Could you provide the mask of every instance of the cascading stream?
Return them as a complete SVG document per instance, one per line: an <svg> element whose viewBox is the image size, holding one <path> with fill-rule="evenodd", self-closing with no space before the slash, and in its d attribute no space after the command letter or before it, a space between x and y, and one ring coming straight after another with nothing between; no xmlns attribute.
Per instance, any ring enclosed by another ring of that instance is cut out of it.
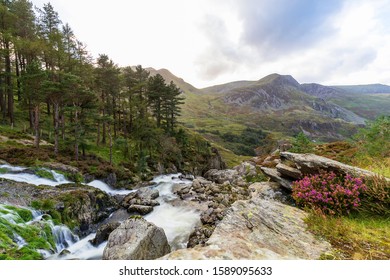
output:
<svg viewBox="0 0 390 280"><path fill-rule="evenodd" d="M164 230L173 251L185 247L191 232L200 219L200 214L189 206L176 206L172 203L179 198L173 192L174 185L186 185L191 184L191 181L178 178L181 174L159 175L151 182L155 184L149 188L157 189L160 195L157 199L161 205L154 207L154 211L144 217L147 220L164 229ZM80 240L77 236L72 233L70 229L63 225L56 225L50 220L46 220L42 217L42 213L32 209L33 220L26 223L26 225L38 222L43 222L49 224L55 240L56 248L52 248L56 253L44 250L38 250L46 259L101 259L107 242L101 244L97 247L93 246L89 241L95 237L95 232ZM22 172L28 168L6 165L1 165L2 170L8 171L0 175L1 178L37 185L41 185L56 186L67 183L73 183L65 179L63 175L51 170L47 170L52 173L54 180L39 177L38 175ZM135 190L117 190L112 188L100 180L95 180L87 184L92 187L97 188L111 195L127 195ZM15 223L16 218L15 213L9 212L0 216L11 223ZM26 245L26 241L19 236L15 235L14 238L18 246L22 247ZM66 249L66 253L62 252Z"/></svg>

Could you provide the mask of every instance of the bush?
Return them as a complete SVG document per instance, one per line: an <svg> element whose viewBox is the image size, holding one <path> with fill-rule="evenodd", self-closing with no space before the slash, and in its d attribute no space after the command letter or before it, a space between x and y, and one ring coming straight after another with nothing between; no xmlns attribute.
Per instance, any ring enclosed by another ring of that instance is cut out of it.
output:
<svg viewBox="0 0 390 280"><path fill-rule="evenodd" d="M305 177L301 180L294 182L292 186L293 191L292 195L297 204L301 206L314 208L315 210L319 210L325 214L336 215L336 214L340 215L348 213L352 210L357 209L361 204L359 196L367 189L361 178L355 178L349 175L342 177L337 177L333 172L329 172Z"/></svg>
<svg viewBox="0 0 390 280"><path fill-rule="evenodd" d="M390 217L390 182L383 177L375 176L366 179L365 183L367 187L362 196L361 201L361 207L359 207L358 211L364 214L380 216L385 217Z"/></svg>
<svg viewBox="0 0 390 280"><path fill-rule="evenodd" d="M292 145L294 146L288 151L292 152L297 153L309 153L313 152L314 149L313 144L309 138L302 132L300 132L294 139Z"/></svg>

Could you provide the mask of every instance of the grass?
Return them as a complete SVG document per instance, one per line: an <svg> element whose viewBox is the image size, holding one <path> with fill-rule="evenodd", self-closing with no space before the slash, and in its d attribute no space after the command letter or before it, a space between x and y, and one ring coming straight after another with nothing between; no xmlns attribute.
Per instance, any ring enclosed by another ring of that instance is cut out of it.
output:
<svg viewBox="0 0 390 280"><path fill-rule="evenodd" d="M317 213L311 213L306 220L308 226L308 230L316 235L329 241L332 245L335 253L331 256L323 256L327 259L365 260L386 260L390 259L390 217L376 217L360 215L355 215L344 217L334 217L318 215Z"/></svg>

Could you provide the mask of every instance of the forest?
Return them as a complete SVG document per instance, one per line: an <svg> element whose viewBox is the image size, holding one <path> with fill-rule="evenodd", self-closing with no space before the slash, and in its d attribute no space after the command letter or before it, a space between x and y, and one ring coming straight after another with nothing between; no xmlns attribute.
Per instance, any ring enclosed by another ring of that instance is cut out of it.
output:
<svg viewBox="0 0 390 280"><path fill-rule="evenodd" d="M100 54L95 60L89 53L86 47L75 35L69 24L62 22L58 14L50 3L44 5L42 9L37 8L28 0L0 1L0 122L3 127L16 128L34 135L34 145L37 150L43 140L53 144L52 150L56 156L60 153L72 151L74 160L78 161L81 156L85 157L88 150L105 148L109 150L108 159L111 165L113 161L113 146L119 147L126 161L136 163L130 166L140 172L148 168L148 162L172 162L177 165L181 164L183 157L194 158L184 153L189 147L188 140L192 137L179 126L178 121L184 101L181 90L172 82L167 84L160 74L153 76L140 65L136 66L120 67L105 54ZM206 147L202 150L208 155L207 143L198 137L195 141L199 146Z"/></svg>

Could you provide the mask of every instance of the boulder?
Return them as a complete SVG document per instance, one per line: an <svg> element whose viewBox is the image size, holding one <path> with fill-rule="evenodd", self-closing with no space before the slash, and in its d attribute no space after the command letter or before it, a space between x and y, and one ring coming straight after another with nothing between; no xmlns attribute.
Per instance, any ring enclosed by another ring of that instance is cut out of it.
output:
<svg viewBox="0 0 390 280"><path fill-rule="evenodd" d="M170 252L170 247L163 229L160 228L142 218L134 217L127 220L111 233L108 239L108 242L103 254L103 259L108 260L152 260L164 256Z"/></svg>
<svg viewBox="0 0 390 280"><path fill-rule="evenodd" d="M243 162L239 165L234 167L233 169L237 171L240 176L256 176L257 174L257 172L255 164L250 162Z"/></svg>
<svg viewBox="0 0 390 280"><path fill-rule="evenodd" d="M292 190L292 181L284 178L283 179L281 173L278 172L277 169L264 167L261 167L261 170L267 175L274 181L278 183L283 187L290 191Z"/></svg>
<svg viewBox="0 0 390 280"><path fill-rule="evenodd" d="M257 191L252 191L252 199L243 201L236 201L227 212L226 216L216 226L214 231L204 246L196 246L193 248L183 249L170 253L160 259L169 260L177 259L181 260L206 259L210 260L235 259L270 259L274 260L285 259L319 259L322 254L330 252L331 246L328 242L322 241L306 230L306 225L304 221L307 214L302 210L281 203L272 199L264 199L259 196L267 186L263 183L253 187Z"/></svg>
<svg viewBox="0 0 390 280"><path fill-rule="evenodd" d="M153 211L153 207L151 206L147 206L143 205L131 204L127 209L128 212L131 213L142 215L145 215Z"/></svg>
<svg viewBox="0 0 390 280"><path fill-rule="evenodd" d="M229 183L233 183L240 177L237 171L237 170L230 169L220 170L214 169L210 169L212 170L207 171L205 175L205 178L216 183L221 184L225 183L227 180Z"/></svg>
<svg viewBox="0 0 390 280"><path fill-rule="evenodd" d="M0 179L0 188L1 192L0 199L0 203L10 204L19 206L30 207L33 202L39 207L45 201L50 202L50 209L46 205L43 210L50 214L54 210L58 211L63 221L69 221L73 227L75 225L77 226L71 229L83 236L88 234L94 230L93 226L102 221L118 208L116 201L106 193L98 189L86 185L70 184L64 184L56 187L44 186L37 186L26 183L12 181L4 179Z"/></svg>
<svg viewBox="0 0 390 280"><path fill-rule="evenodd" d="M282 160L288 160L294 162L298 169L304 174L317 174L321 171L332 171L337 174L349 174L357 176L366 176L371 177L377 175L370 171L359 168L345 164L339 162L334 160L312 154L299 154L288 152L281 152L280 156ZM389 182L390 180L388 177L387 179Z"/></svg>
<svg viewBox="0 0 390 280"><path fill-rule="evenodd" d="M97 246L106 241L107 241L110 234L113 231L120 226L120 222L114 222L112 223L104 224L97 230L95 238L90 241L92 245Z"/></svg>
<svg viewBox="0 0 390 280"><path fill-rule="evenodd" d="M277 164L276 169L283 177L286 177L298 180L302 178L302 173L299 169L291 167L282 163L278 163L280 164Z"/></svg>
<svg viewBox="0 0 390 280"><path fill-rule="evenodd" d="M148 187L143 187L136 191L131 193L124 197L121 202L121 206L127 209L127 211L131 213L133 212L142 215L148 214L152 211L154 206L160 205L158 201L154 200L159 196L158 190L152 189Z"/></svg>
<svg viewBox="0 0 390 280"><path fill-rule="evenodd" d="M208 160L207 167L207 169L205 170L214 169L221 170L226 168L226 164L223 160L218 150L214 147L212 147L211 150L212 154Z"/></svg>

